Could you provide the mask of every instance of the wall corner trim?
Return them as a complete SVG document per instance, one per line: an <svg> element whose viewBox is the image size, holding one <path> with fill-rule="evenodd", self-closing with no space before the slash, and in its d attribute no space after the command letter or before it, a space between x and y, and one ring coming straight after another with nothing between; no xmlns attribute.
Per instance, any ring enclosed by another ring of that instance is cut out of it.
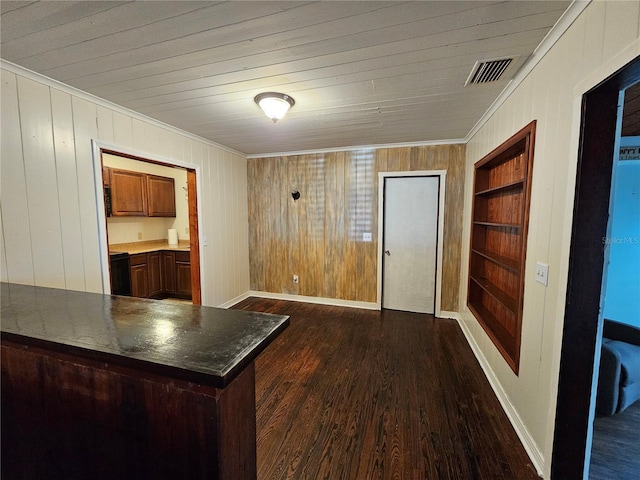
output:
<svg viewBox="0 0 640 480"><path fill-rule="evenodd" d="M543 470L545 463L544 455L526 427L502 386L479 347L465 323L458 314L458 323L466 339L499 401L510 422L514 428L532 462L539 477L543 477Z"/></svg>
<svg viewBox="0 0 640 480"><path fill-rule="evenodd" d="M240 302L252 296L250 291L248 291L228 301L221 304L216 307L217 308L227 309Z"/></svg>

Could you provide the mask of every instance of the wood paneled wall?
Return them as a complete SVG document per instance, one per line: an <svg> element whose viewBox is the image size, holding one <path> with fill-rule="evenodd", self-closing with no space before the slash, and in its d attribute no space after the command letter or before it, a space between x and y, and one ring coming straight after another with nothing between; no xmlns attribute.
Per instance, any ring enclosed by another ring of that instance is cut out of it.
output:
<svg viewBox="0 0 640 480"><path fill-rule="evenodd" d="M1 207L0 264L2 281L91 292L103 292L98 226L91 143L92 139L144 153L147 158L167 158L200 166L201 197L198 225L209 244L203 250L202 274L203 304L218 306L246 293L249 288L246 157L181 132L146 120L139 115L95 101L71 88L65 89L31 73L19 74L4 68L1 72Z"/></svg>
<svg viewBox="0 0 640 480"><path fill-rule="evenodd" d="M251 290L368 302L375 302L377 289L378 172L429 170L447 170L446 198L444 228L442 310L455 312L458 307L463 202L465 145L435 146L371 149L290 156L249 159L248 164L250 278ZM371 232L373 241L363 242L363 232ZM293 201L291 190L300 190L300 200ZM299 275L299 285L293 282L293 274Z"/></svg>

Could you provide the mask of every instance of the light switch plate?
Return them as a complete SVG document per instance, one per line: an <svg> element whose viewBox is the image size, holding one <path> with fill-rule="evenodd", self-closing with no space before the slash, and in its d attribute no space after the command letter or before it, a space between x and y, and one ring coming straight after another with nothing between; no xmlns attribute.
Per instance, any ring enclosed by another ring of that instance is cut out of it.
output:
<svg viewBox="0 0 640 480"><path fill-rule="evenodd" d="M536 264L536 281L546 286L548 286L548 273L549 265L544 263L538 262Z"/></svg>

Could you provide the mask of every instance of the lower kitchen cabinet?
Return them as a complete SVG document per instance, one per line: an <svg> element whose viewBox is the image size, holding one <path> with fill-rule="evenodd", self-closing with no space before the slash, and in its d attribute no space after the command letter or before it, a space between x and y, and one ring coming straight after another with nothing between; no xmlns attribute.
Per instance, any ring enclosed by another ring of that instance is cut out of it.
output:
<svg viewBox="0 0 640 480"><path fill-rule="evenodd" d="M146 298L163 298L171 296L187 299L191 299L191 285L190 252L180 251L155 251L147 253L135 254L130 256L130 266L131 296Z"/></svg>
<svg viewBox="0 0 640 480"><path fill-rule="evenodd" d="M176 252L175 257L176 259L175 264L176 294L182 297L191 298L191 280L190 257L190 252Z"/></svg>
<svg viewBox="0 0 640 480"><path fill-rule="evenodd" d="M148 258L149 293L150 297L154 298L162 295L164 291L163 272L163 257L162 252L151 252L147 254Z"/></svg>
<svg viewBox="0 0 640 480"><path fill-rule="evenodd" d="M164 283L164 293L171 295L176 293L176 264L175 253L171 251L162 251L162 276Z"/></svg>
<svg viewBox="0 0 640 480"><path fill-rule="evenodd" d="M131 296L136 297L149 298L149 276L147 262L148 254L144 253L142 254L130 255L130 262Z"/></svg>

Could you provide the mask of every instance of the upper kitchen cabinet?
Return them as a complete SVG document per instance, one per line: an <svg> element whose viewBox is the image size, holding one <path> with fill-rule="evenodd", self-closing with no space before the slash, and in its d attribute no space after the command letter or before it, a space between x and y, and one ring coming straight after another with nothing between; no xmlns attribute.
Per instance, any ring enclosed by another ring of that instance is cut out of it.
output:
<svg viewBox="0 0 640 480"><path fill-rule="evenodd" d="M173 178L154 175L138 172L111 168L107 168L109 180L105 182L106 201L108 215L115 216L176 217L175 190L175 182ZM103 172L103 179L107 172Z"/></svg>
<svg viewBox="0 0 640 480"><path fill-rule="evenodd" d="M143 173L110 168L109 170L110 182L111 210L110 214L113 216L147 216L147 175Z"/></svg>
<svg viewBox="0 0 640 480"><path fill-rule="evenodd" d="M151 175L147 175L148 203L148 216L153 217L176 217L175 188L174 178Z"/></svg>

